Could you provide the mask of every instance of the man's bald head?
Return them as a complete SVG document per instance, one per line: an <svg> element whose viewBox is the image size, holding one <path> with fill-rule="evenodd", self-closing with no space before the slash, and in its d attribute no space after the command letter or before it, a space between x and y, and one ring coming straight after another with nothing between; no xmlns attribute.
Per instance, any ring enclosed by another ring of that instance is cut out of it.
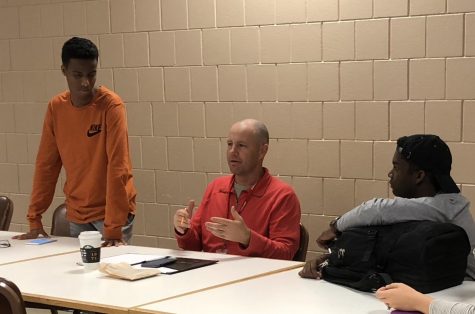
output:
<svg viewBox="0 0 475 314"><path fill-rule="evenodd" d="M269 133L267 128L265 124L262 122L258 120L254 119L244 119L233 124L231 128L231 130L238 130L236 129L251 131L254 135L256 138L256 140L262 144L268 144L269 142Z"/></svg>

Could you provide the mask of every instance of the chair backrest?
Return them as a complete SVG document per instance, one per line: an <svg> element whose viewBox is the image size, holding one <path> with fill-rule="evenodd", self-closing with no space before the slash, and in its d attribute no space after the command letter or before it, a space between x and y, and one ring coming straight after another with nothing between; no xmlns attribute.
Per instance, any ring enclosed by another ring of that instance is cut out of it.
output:
<svg viewBox="0 0 475 314"><path fill-rule="evenodd" d="M25 304L24 304L22 296L17 286L12 282L6 279L0 277L0 313L5 314L26 314Z"/></svg>
<svg viewBox="0 0 475 314"><path fill-rule="evenodd" d="M296 253L293 259L295 261L300 261L304 262L306 259L307 252L309 239L309 234L306 228L301 224L300 225L300 243L299 248Z"/></svg>
<svg viewBox="0 0 475 314"><path fill-rule="evenodd" d="M4 196L0 196L0 230L7 231L9 228L13 213L13 203L8 197Z"/></svg>
<svg viewBox="0 0 475 314"><path fill-rule="evenodd" d="M67 212L66 204L63 203L56 208L53 214L51 231L51 235L57 236L70 237L71 237L70 230L69 222L66 218L66 210Z"/></svg>

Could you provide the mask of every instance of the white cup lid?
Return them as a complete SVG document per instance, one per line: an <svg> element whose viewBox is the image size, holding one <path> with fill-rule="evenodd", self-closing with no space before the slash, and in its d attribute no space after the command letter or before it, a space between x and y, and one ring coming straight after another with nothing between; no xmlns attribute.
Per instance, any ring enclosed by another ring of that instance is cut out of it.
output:
<svg viewBox="0 0 475 314"><path fill-rule="evenodd" d="M84 231L79 234L79 238L92 238L101 237L101 235L99 231Z"/></svg>

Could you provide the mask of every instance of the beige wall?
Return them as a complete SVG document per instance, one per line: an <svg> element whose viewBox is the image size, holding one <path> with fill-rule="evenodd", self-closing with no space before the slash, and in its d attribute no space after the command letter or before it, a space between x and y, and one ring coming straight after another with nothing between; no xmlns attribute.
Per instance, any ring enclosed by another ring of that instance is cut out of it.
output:
<svg viewBox="0 0 475 314"><path fill-rule="evenodd" d="M0 0L0 193L10 196L16 202L12 230L27 230L25 218L44 112L47 100L67 86L60 72L60 49L64 41L73 35L85 36L97 43L101 52L99 82L116 90L127 103L134 172L139 193L134 244L175 248L170 220L174 212L190 198L199 200L208 181L227 171L224 154L226 133L232 122L247 117L261 118L268 125L272 139L266 165L277 175L294 186L302 205L302 220L311 232L310 251L316 252L315 238L333 217L372 197L390 195L387 182L395 140L400 136L415 133L436 133L449 142L454 158L453 174L466 196L475 202L475 167L471 164L475 157L475 0L128 0L73 1L59 0ZM53 207L64 200L59 185ZM46 225L50 221L51 209L45 217Z"/></svg>

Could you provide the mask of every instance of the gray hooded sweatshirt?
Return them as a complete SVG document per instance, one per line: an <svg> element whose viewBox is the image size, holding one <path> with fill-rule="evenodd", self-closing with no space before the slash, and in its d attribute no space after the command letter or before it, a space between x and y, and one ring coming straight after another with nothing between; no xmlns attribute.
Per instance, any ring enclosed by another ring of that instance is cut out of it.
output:
<svg viewBox="0 0 475 314"><path fill-rule="evenodd" d="M337 222L337 230L343 231L351 227L358 227L376 225L384 225L414 220L426 220L440 222L447 222L452 223L461 227L465 230L469 239L472 250L475 248L475 224L469 209L471 203L460 194L456 193L448 193L446 194L438 194L433 197L407 198L396 197L393 199L388 199L376 198L363 203L343 215ZM475 280L475 259L473 254L468 254L467 275Z"/></svg>

